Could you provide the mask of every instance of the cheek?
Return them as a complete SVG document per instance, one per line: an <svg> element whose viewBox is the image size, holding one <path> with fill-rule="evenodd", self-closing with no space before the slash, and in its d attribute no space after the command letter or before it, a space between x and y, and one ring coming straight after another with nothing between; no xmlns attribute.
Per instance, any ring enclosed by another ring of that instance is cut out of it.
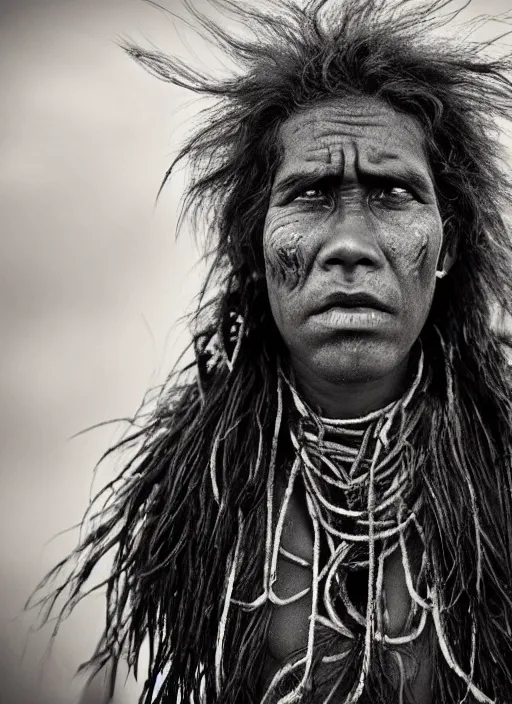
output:
<svg viewBox="0 0 512 704"><path fill-rule="evenodd" d="M409 226L406 231L395 232L389 240L389 249L393 259L395 270L404 283L408 282L415 286L420 285L422 289L435 285L435 273L442 242L442 224L435 218L426 218L422 220L416 221Z"/></svg>
<svg viewBox="0 0 512 704"><path fill-rule="evenodd" d="M435 289L436 278L435 274L442 241L442 224L438 218L417 219L410 225L405 234L403 229L400 237L397 233L390 252L393 262L393 267L399 282L408 326L416 333L422 328L429 313Z"/></svg>
<svg viewBox="0 0 512 704"><path fill-rule="evenodd" d="M269 217L266 222L264 234L264 253L267 272L267 277L280 286L284 285L289 290L296 288L303 280L306 272L307 250L307 237L302 228L300 220L296 218Z"/></svg>

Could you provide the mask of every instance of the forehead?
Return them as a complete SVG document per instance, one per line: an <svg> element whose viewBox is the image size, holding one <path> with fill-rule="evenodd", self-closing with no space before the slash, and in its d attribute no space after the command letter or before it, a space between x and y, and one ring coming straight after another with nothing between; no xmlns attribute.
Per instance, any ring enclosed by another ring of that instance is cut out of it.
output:
<svg viewBox="0 0 512 704"><path fill-rule="evenodd" d="M281 127L280 134L284 152L283 159L279 173L283 177L297 169L311 171L321 168L322 172L342 169L344 164L355 161L358 166L377 167L408 166L427 175L431 174L425 149L424 132L413 117L399 113L380 100L371 98L356 97L331 101L306 108L288 118Z"/></svg>

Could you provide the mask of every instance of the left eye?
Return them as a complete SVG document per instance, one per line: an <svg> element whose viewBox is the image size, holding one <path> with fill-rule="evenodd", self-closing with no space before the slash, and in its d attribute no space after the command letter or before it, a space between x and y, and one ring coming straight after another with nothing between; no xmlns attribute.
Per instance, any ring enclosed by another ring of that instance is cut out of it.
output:
<svg viewBox="0 0 512 704"><path fill-rule="evenodd" d="M410 190L405 187L399 186L391 186L375 189L371 195L371 199L379 202L385 205L393 207L398 207L409 203L416 200L415 195Z"/></svg>

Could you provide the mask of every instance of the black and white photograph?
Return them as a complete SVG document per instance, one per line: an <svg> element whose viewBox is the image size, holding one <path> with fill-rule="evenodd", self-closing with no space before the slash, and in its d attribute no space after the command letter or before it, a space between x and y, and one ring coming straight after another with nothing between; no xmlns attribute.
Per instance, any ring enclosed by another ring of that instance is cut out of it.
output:
<svg viewBox="0 0 512 704"><path fill-rule="evenodd" d="M0 0L0 174L2 361L1 443L0 704L512 704L512 0Z"/></svg>

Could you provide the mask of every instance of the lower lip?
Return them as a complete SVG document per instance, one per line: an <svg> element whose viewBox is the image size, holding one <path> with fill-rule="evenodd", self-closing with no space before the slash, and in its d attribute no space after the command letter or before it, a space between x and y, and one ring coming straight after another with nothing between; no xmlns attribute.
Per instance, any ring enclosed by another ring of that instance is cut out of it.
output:
<svg viewBox="0 0 512 704"><path fill-rule="evenodd" d="M386 312L372 308L366 307L354 307L350 308L334 306L314 316L323 326L336 329L364 330L377 328L383 325L389 320L390 314Z"/></svg>

